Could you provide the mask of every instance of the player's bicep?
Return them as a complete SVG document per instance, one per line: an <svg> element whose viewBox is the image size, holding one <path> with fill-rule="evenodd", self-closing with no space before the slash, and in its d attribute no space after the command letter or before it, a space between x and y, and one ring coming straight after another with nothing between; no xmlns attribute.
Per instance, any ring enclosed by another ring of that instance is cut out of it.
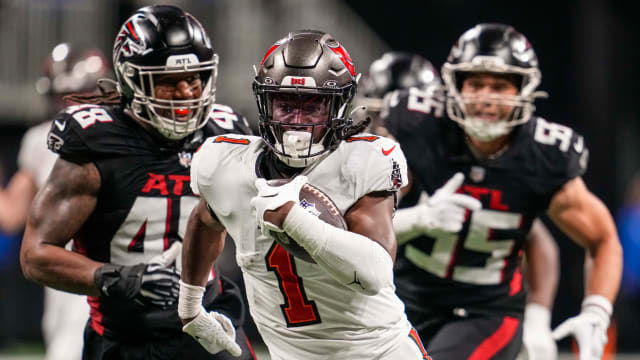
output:
<svg viewBox="0 0 640 360"><path fill-rule="evenodd" d="M95 208L101 183L100 174L94 163L77 164L60 158L56 162L47 181L37 194L32 205L27 223L27 228L39 236L29 237L25 236L25 241L33 241L63 246L77 233Z"/></svg>
<svg viewBox="0 0 640 360"><path fill-rule="evenodd" d="M599 241L615 233L615 226L612 218L606 206L592 193L588 190L580 177L578 177L566 183L563 187L552 199L548 211L549 216L559 228L575 241L581 245L588 248L592 248L597 245Z"/></svg>
<svg viewBox="0 0 640 360"><path fill-rule="evenodd" d="M348 225L348 230L360 234L380 244L391 256L395 260L397 246L392 220L395 204L395 200L392 192L383 191L368 194L359 199L345 214L345 219Z"/></svg>
<svg viewBox="0 0 640 360"><path fill-rule="evenodd" d="M221 232L225 231L225 229L218 219L217 215L215 214L211 208L202 197L193 210L191 216L195 218L193 219L196 223L195 222L194 226L203 226L208 227L210 231Z"/></svg>

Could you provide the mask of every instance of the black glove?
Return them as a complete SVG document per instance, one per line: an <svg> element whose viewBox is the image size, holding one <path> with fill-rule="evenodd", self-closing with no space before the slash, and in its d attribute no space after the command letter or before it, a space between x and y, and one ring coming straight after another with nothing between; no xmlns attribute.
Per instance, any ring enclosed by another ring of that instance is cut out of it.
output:
<svg viewBox="0 0 640 360"><path fill-rule="evenodd" d="M141 305L158 307L164 309L174 307L178 302L180 273L175 267L169 267L181 253L181 242L175 242L171 247L160 255L152 259L149 264L140 264L129 266L106 264L94 272L94 282L104 297L117 298L125 300L132 300Z"/></svg>

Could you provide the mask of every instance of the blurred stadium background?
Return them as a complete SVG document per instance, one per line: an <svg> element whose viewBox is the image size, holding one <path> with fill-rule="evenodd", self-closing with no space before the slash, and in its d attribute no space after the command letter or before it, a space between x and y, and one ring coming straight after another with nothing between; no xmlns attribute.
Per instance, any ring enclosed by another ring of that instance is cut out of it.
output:
<svg viewBox="0 0 640 360"><path fill-rule="evenodd" d="M539 101L537 114L553 121L568 125L585 135L592 157L584 180L618 218L625 252L625 278L615 311L616 341L620 359L635 359L640 346L640 280L640 244L635 242L640 235L640 219L633 217L640 205L636 174L640 167L640 66L640 24L630 1L603 0L514 2L498 1L426 0L416 1L313 0L185 0L159 2L178 6L195 15L207 29L220 59L218 83L218 102L231 105L255 123L256 111L250 84L253 76L252 65L258 63L269 45L292 29L315 28L332 33L349 50L359 72L365 72L372 61L388 50L402 50L422 54L440 68L454 40L466 29L479 22L501 22L511 24L528 37L538 55L543 76L542 89L550 92L550 99ZM98 47L110 56L112 43L120 24L137 8L155 2L127 0L0 0L0 173L0 180L4 186L16 168L16 155L22 135L28 127L46 120L46 101L36 93L34 84L42 71L42 60L56 43L67 42L82 47ZM0 234L0 359L41 359L43 350L40 323L42 308L42 288L23 279L17 258L21 235ZM582 273L583 251L554 230L561 251L562 273L553 315L553 324L577 312L583 294ZM571 345L566 341L559 346L567 353Z"/></svg>

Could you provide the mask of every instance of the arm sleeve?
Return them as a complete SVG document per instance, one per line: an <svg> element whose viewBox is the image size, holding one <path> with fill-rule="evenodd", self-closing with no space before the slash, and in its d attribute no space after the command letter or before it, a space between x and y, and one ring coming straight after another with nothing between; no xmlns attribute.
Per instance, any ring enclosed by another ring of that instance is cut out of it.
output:
<svg viewBox="0 0 640 360"><path fill-rule="evenodd" d="M359 234L340 229L322 221L296 204L289 213L283 224L284 230L294 239L309 252L314 259L331 277L355 291L371 296L376 294L386 287L393 286L393 263L390 255L381 245Z"/></svg>

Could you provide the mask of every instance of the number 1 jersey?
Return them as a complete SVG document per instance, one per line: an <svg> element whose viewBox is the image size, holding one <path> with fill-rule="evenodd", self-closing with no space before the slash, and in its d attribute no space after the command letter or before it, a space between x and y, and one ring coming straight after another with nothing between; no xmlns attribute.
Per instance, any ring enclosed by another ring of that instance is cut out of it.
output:
<svg viewBox="0 0 640 360"><path fill-rule="evenodd" d="M249 203L257 194L255 180L260 176L260 164L268 149L261 138L229 135L209 139L195 155L192 170L192 186L207 202L236 243L236 258L243 272L251 314L274 359L374 359L393 349L397 342L406 339L410 329L402 303L395 294L393 286L385 287L375 296L367 296L353 289L359 283L342 284L331 277L318 265L300 260L289 254L271 238L263 235L257 225L255 211ZM406 182L406 163L400 147L393 141L379 137L366 135L347 139L308 174L309 182L331 197L343 215L360 197L376 191L395 191Z"/></svg>

